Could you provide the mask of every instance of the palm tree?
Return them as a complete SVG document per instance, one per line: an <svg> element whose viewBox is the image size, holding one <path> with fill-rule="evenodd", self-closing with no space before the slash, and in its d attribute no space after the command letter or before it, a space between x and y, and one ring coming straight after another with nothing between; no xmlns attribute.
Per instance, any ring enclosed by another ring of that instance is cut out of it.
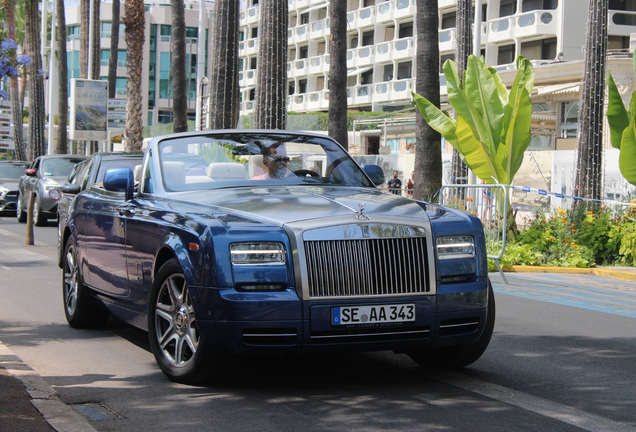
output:
<svg viewBox="0 0 636 432"><path fill-rule="evenodd" d="M88 62L89 48L90 4L90 0L80 0L80 53L79 66L80 78L87 79L88 77Z"/></svg>
<svg viewBox="0 0 636 432"><path fill-rule="evenodd" d="M187 123L187 90L186 69L188 66L186 63L184 0L171 0L172 26L172 48L171 52L172 58L173 107L174 120L173 127L173 132L185 132L188 130Z"/></svg>
<svg viewBox="0 0 636 432"><path fill-rule="evenodd" d="M127 45L127 70L128 74L127 87L127 104L126 108L127 112L126 123L124 131L124 137L126 141L126 150L140 150L143 143L142 103L141 84L142 63L145 23L145 12L143 0L125 0L125 15L122 19L125 25L125 37Z"/></svg>
<svg viewBox="0 0 636 432"><path fill-rule="evenodd" d="M286 110L287 62L288 0L263 0L261 3L259 33L259 48L257 60L257 85L255 93L255 124L257 128L268 129L282 129L286 127L287 114Z"/></svg>
<svg viewBox="0 0 636 432"><path fill-rule="evenodd" d="M416 0L416 11L417 48L416 57L416 92L424 97L439 108L440 104L439 65L438 22L438 8L437 1L431 0ZM442 178L441 135L429 126L422 116L416 116L416 135L415 176L414 199L431 199L441 186Z"/></svg>
<svg viewBox="0 0 636 432"><path fill-rule="evenodd" d="M456 24L457 34L456 32L457 46L455 55L455 59L460 79L460 84L463 80L463 73L466 68L468 58L472 53L473 48L472 37L472 29L473 13L472 0L457 0ZM457 149L453 148L451 170L452 184L467 184L468 168L461 158Z"/></svg>
<svg viewBox="0 0 636 432"><path fill-rule="evenodd" d="M593 199L601 199L602 165L602 143L605 71L605 62L607 46L607 30L608 0L590 0L585 61L585 68L584 85L581 100L581 132L577 152L577 165L575 189L574 196Z"/></svg>
<svg viewBox="0 0 636 432"><path fill-rule="evenodd" d="M211 50L212 62L210 85L210 99L209 106L215 108L208 111L211 117L210 128L215 129L229 129L237 127L240 109L239 102L239 89L238 53L239 5L235 0L216 0L214 7L214 25L212 31Z"/></svg>
<svg viewBox="0 0 636 432"><path fill-rule="evenodd" d="M44 141L44 121L45 115L44 92L42 69L42 63L40 51L40 25L38 5L38 0L27 0L25 4L26 38L26 46L27 52L32 61L30 69L29 92L30 107L29 124L29 140L27 153L29 159L33 159L45 153Z"/></svg>
<svg viewBox="0 0 636 432"><path fill-rule="evenodd" d="M100 60L101 54L100 45L101 30L100 9L101 0L93 0L92 5L91 13L93 20L93 25L91 29L92 37L91 56L93 60L91 64L91 69L89 79L95 80L99 80L100 76Z"/></svg>
<svg viewBox="0 0 636 432"><path fill-rule="evenodd" d="M13 134L15 147L16 159L26 161L26 153L24 147L24 140L22 130L22 107L19 96L18 83L17 78L10 78L10 92L12 111ZM4 9L6 13L7 33L8 38L16 41L15 7L15 0L3 0Z"/></svg>
<svg viewBox="0 0 636 432"><path fill-rule="evenodd" d="M329 5L330 9L330 18L331 22L330 27L331 37L329 47L330 63L328 87L329 91L329 108L328 131L329 135L347 149L348 145L347 104L347 62L346 58L347 46L346 38L347 22L346 14L347 10L346 2L339 0L331 0Z"/></svg>
<svg viewBox="0 0 636 432"><path fill-rule="evenodd" d="M57 18L57 44L59 88L58 91L58 111L57 148L55 153L62 154L68 153L67 121L68 119L68 75L67 66L66 37L65 8L64 0L57 0L56 8Z"/></svg>
<svg viewBox="0 0 636 432"><path fill-rule="evenodd" d="M109 64L108 75L108 87L109 99L114 99L116 96L116 80L118 61L119 30L120 12L120 0L113 0L112 9L111 37L110 42Z"/></svg>

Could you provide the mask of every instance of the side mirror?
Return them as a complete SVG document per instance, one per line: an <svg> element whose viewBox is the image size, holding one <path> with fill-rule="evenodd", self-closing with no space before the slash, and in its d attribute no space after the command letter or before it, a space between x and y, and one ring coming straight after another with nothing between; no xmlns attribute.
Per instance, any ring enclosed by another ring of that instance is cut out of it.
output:
<svg viewBox="0 0 636 432"><path fill-rule="evenodd" d="M366 164L361 166L364 171L371 179L375 186L379 186L383 184L385 180L385 176L383 171L381 167L377 165L370 164Z"/></svg>
<svg viewBox="0 0 636 432"><path fill-rule="evenodd" d="M67 184L60 187L60 191L65 194L75 195L79 193L81 191L81 187L79 185L75 184Z"/></svg>
<svg viewBox="0 0 636 432"><path fill-rule="evenodd" d="M110 169L105 173L103 185L106 190L116 192L125 192L125 200L128 201L132 200L134 195L134 176L132 170L127 168Z"/></svg>
<svg viewBox="0 0 636 432"><path fill-rule="evenodd" d="M25 172L26 176L33 177L35 177L37 174L37 170L35 169L26 169Z"/></svg>

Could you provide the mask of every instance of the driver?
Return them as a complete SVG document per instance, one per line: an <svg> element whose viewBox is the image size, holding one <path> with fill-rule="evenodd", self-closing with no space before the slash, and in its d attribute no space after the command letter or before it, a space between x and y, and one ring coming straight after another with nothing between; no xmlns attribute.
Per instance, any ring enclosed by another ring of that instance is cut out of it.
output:
<svg viewBox="0 0 636 432"><path fill-rule="evenodd" d="M266 173L251 178L250 180L259 180L276 179L291 176L293 173L287 166L290 160L288 156L284 145L278 144L270 147L263 148L263 164L267 169Z"/></svg>

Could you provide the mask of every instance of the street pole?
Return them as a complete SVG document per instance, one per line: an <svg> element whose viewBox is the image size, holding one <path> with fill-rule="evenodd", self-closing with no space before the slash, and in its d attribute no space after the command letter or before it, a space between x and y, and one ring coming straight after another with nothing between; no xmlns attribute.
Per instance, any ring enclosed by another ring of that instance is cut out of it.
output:
<svg viewBox="0 0 636 432"><path fill-rule="evenodd" d="M198 50L197 55L196 90L196 111L195 130L200 131L202 127L202 107L201 105L203 96L201 93L201 82L204 76L205 58L205 37L204 39L205 31L204 25L206 0L199 0L199 18L197 46Z"/></svg>
<svg viewBox="0 0 636 432"><path fill-rule="evenodd" d="M56 23L56 0L53 0L52 18L51 25L51 40L50 45L49 68L48 91L48 108L47 112L49 113L48 126L48 145L47 154L52 154L54 149L54 140L55 136L54 129L54 118L57 114L58 103L58 94L54 91L58 86L59 79L58 81L57 59L55 55L55 51L57 44L55 35Z"/></svg>

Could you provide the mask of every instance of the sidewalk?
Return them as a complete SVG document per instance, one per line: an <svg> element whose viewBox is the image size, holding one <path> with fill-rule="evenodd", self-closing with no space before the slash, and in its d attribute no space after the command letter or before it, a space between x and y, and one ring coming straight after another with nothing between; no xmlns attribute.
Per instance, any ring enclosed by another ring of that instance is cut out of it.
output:
<svg viewBox="0 0 636 432"><path fill-rule="evenodd" d="M4 345L0 341L0 415L0 431L33 432L96 432L86 419L62 402L54 389L43 380L41 376L27 365Z"/></svg>

